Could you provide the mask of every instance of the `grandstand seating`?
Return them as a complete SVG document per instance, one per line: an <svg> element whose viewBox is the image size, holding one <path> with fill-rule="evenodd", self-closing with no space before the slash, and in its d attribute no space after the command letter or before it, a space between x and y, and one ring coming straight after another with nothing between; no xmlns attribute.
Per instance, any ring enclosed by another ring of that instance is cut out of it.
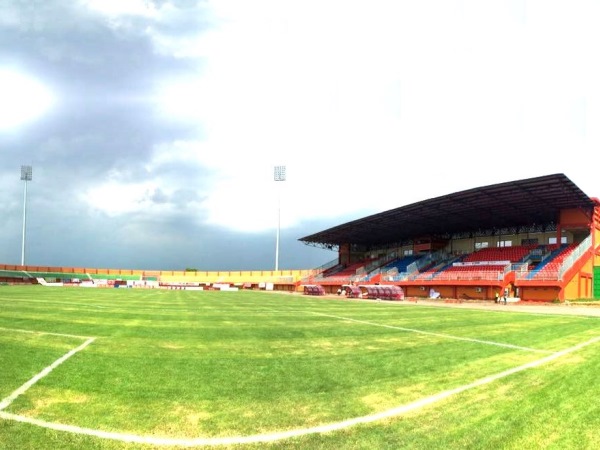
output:
<svg viewBox="0 0 600 450"><path fill-rule="evenodd" d="M326 277L331 276L343 270L345 266L341 264L336 264L322 272L320 277Z"/></svg>
<svg viewBox="0 0 600 450"><path fill-rule="evenodd" d="M409 266L419 259L421 255L408 255L403 257L395 259L382 266L370 271L361 281L377 281L381 280L392 281L398 281L407 274ZM382 278L377 278L380 274Z"/></svg>
<svg viewBox="0 0 600 450"><path fill-rule="evenodd" d="M337 270L333 270L334 268L330 269L326 273L322 273L324 278L330 278L349 279L356 275L357 270L365 266L365 262L358 262L345 267L341 266L336 266Z"/></svg>
<svg viewBox="0 0 600 450"><path fill-rule="evenodd" d="M463 255L454 259L442 266L435 266L425 270L412 278L414 280L461 280L465 281L472 280L486 280L493 281L501 278L507 264L520 262L528 255L535 246L515 246L513 247L497 247L481 249L469 254Z"/></svg>
<svg viewBox="0 0 600 450"><path fill-rule="evenodd" d="M431 268L424 270L424 271L414 275L411 279L414 280L430 280L434 278L441 270L437 268Z"/></svg>
<svg viewBox="0 0 600 450"><path fill-rule="evenodd" d="M93 280L128 280L132 281L141 280L143 276L139 275L135 275L115 274L94 274L90 276Z"/></svg>
<svg viewBox="0 0 600 450"><path fill-rule="evenodd" d="M58 280L62 281L78 279L79 280L88 280L92 278L86 273L78 273L56 272L32 271L30 271L27 273L36 278L42 278L46 280Z"/></svg>
<svg viewBox="0 0 600 450"><path fill-rule="evenodd" d="M20 278L18 279L35 278L25 271L7 270L0 270L0 278Z"/></svg>
<svg viewBox="0 0 600 450"><path fill-rule="evenodd" d="M408 266L417 260L420 257L417 255L409 255L392 261L387 264L380 269L382 273L388 272L389 271L395 269L400 273L408 271Z"/></svg>
<svg viewBox="0 0 600 450"><path fill-rule="evenodd" d="M554 279L558 279L559 271L563 262L575 249L577 245L573 243L573 244L558 246L548 246L551 251L549 256L534 269L529 274L528 279L539 279L543 278L546 279L550 278Z"/></svg>
<svg viewBox="0 0 600 450"><path fill-rule="evenodd" d="M523 258L536 246L513 246L509 247L490 247L478 250L466 256L463 260L465 262L484 262L503 261L518 262L523 260Z"/></svg>
<svg viewBox="0 0 600 450"><path fill-rule="evenodd" d="M534 246L515 246L513 247L497 247L481 249L467 255L462 259L461 263L467 263L464 265L460 264L448 266L443 272L454 279L461 280L489 280L498 279L500 273L504 271L507 264L520 262L530 253Z"/></svg>
<svg viewBox="0 0 600 450"><path fill-rule="evenodd" d="M486 271L494 271L503 270L506 264L477 264L479 265L455 266L449 266L445 271L460 272Z"/></svg>

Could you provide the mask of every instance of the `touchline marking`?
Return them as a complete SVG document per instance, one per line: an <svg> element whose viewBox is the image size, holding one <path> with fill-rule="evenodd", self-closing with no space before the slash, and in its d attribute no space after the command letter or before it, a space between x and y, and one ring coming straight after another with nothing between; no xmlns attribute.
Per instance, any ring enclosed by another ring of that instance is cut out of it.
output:
<svg viewBox="0 0 600 450"><path fill-rule="evenodd" d="M59 333L40 331L36 331L20 329L16 329L10 328L0 327L0 330L3 330L16 332L33 334L48 335L66 337L82 339L89 339L92 337L86 336L75 335L69 334Z"/></svg>
<svg viewBox="0 0 600 450"><path fill-rule="evenodd" d="M421 330L402 327L382 324L339 316L326 314L322 313L312 312L312 314L344 320L358 323L387 328L427 335L470 342L485 344L533 352L550 354L553 351L537 349L509 344L491 341L456 336L440 333L430 332Z"/></svg>
<svg viewBox="0 0 600 450"><path fill-rule="evenodd" d="M6 408L19 396L25 392L42 378L48 375L53 370L68 359L78 352L84 349L96 339L94 338L89 338L84 343L68 352L36 375L0 402L0 412Z"/></svg>
<svg viewBox="0 0 600 450"><path fill-rule="evenodd" d="M465 391L484 385L525 370L537 367L563 356L600 341L600 335L587 341L537 360L482 378L471 383L452 389L403 405L371 415L354 418L335 423L327 424L308 428L256 435L207 438L174 438L147 436L109 432L56 423L52 423L24 416L4 412L0 410L0 418L26 423L58 431L63 431L125 442L156 445L164 445L190 447L228 445L270 442L311 434L335 431L361 424L371 423L410 412L438 402Z"/></svg>

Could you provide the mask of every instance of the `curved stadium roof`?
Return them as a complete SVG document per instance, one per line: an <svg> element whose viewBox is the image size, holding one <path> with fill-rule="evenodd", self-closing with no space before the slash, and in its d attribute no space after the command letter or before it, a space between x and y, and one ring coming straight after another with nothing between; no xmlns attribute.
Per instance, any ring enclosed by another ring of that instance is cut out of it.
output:
<svg viewBox="0 0 600 450"><path fill-rule="evenodd" d="M456 234L472 232L476 230L498 230L510 228L529 228L558 223L560 210L578 208L591 212L599 200L588 196L564 174L553 174L539 177L507 182L470 189L415 203L345 223L299 239L303 243L328 247L338 246L342 244L356 244L371 248L389 244L405 242L424 237L449 237Z"/></svg>

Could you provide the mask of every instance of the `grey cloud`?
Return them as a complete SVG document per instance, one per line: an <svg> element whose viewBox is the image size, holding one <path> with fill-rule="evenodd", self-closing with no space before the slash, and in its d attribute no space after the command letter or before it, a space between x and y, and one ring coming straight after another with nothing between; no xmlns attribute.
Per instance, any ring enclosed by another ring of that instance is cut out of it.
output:
<svg viewBox="0 0 600 450"><path fill-rule="evenodd" d="M72 178L79 177L84 180L101 180L111 168L142 165L151 154L155 143L197 135L197 130L163 122L156 114L152 91L155 81L165 75L189 69L189 63L157 53L153 50L150 36L134 27L114 30L107 19L78 8L75 2L53 1L13 2L3 5L4 17L10 16L12 20L3 20L0 29L0 38L5 44L0 51L0 61L19 62L19 66L45 81L56 90L58 99L52 113L26 128L21 135L14 137L0 137L0 144L7 159L19 161L27 160L57 174L68 173L61 182L64 188Z"/></svg>
<svg viewBox="0 0 600 450"><path fill-rule="evenodd" d="M154 97L157 82L163 78L202 73L202 61L182 59L158 51L154 44L157 36L177 40L195 36L213 25L205 2L179 1L154 1L166 13L158 20L140 17L120 17L118 21L84 9L75 1L53 0L3 0L0 10L0 64L18 68L41 80L54 90L58 99L50 113L16 130L0 134L0 186L3 190L3 200L0 204L0 263L19 263L20 256L23 185L19 180L20 164L33 164L33 181L29 184L27 260L30 264L96 267L120 267L181 270L186 267L196 267L202 270L258 270L272 266L275 246L275 233L237 233L206 225L201 205L207 196L207 186L216 175L199 163L167 162L158 166L151 162L157 148L179 140L203 139L197 124L178 124L158 115ZM149 192L146 200L163 212L156 214L151 206L147 211L110 217L94 209L83 195L90 188L111 178L133 183L159 179L172 188ZM305 268L335 256L297 242L298 237L307 234L299 229L287 230L281 244L281 268Z"/></svg>
<svg viewBox="0 0 600 450"><path fill-rule="evenodd" d="M151 193L150 198L154 204L155 203L160 204L164 204L169 202L169 196L165 194L162 190L158 189Z"/></svg>
<svg viewBox="0 0 600 450"><path fill-rule="evenodd" d="M144 221L130 216L115 218L101 216L78 218L68 213L65 217L44 217L45 211L31 211L31 225L28 233L27 260L36 265L56 265L86 267L115 267L150 270L182 270L189 267L210 271L217 270L270 270L274 268L275 250L275 232L253 233L235 233L196 223L182 216L179 220L161 218L160 223L154 217ZM301 233L300 229L285 230L287 238L280 241L279 266L281 270L300 269L318 266L336 257L335 252L307 246L296 239ZM12 233L12 241L4 243L0 258L4 263L18 263L20 256L20 227Z"/></svg>

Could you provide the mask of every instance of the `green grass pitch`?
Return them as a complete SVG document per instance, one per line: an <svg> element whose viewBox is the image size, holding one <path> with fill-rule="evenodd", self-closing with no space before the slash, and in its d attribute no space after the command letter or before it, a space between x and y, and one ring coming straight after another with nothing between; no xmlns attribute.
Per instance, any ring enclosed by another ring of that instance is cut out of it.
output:
<svg viewBox="0 0 600 450"><path fill-rule="evenodd" d="M600 382L600 318L434 307L419 305L311 297L288 293L22 287L4 286L0 288L0 449L103 449L202 448L245 449L577 449L600 448Z"/></svg>

